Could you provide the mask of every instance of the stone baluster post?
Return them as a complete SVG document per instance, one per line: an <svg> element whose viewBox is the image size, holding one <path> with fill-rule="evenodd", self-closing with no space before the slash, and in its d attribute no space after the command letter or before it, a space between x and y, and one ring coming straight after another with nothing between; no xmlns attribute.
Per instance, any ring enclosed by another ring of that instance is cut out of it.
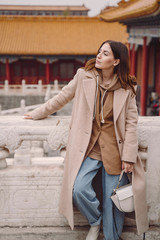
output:
<svg viewBox="0 0 160 240"><path fill-rule="evenodd" d="M54 80L54 91L58 91L59 89L58 84L58 80Z"/></svg>
<svg viewBox="0 0 160 240"><path fill-rule="evenodd" d="M51 96L51 87L49 83L47 86L46 96L45 94L45 100L44 98L45 102L49 100Z"/></svg>
<svg viewBox="0 0 160 240"><path fill-rule="evenodd" d="M20 110L19 114L22 115L24 115L26 111L25 110L25 100L23 99L21 99L20 106Z"/></svg>
<svg viewBox="0 0 160 240"><path fill-rule="evenodd" d="M42 92L42 80L38 80L38 93L41 94Z"/></svg>
<svg viewBox="0 0 160 240"><path fill-rule="evenodd" d="M8 94L8 80L5 80L4 83L5 83L4 86L4 90L5 94Z"/></svg>
<svg viewBox="0 0 160 240"><path fill-rule="evenodd" d="M30 141L23 141L18 149L15 150L14 159L14 165L30 165L31 163L31 158L30 149L31 145Z"/></svg>
<svg viewBox="0 0 160 240"><path fill-rule="evenodd" d="M25 94L25 88L26 88L25 84L25 80L22 80L22 94Z"/></svg>
<svg viewBox="0 0 160 240"><path fill-rule="evenodd" d="M31 144L30 155L31 153L31 158L36 157L43 157L44 156L43 143L40 141L32 141Z"/></svg>

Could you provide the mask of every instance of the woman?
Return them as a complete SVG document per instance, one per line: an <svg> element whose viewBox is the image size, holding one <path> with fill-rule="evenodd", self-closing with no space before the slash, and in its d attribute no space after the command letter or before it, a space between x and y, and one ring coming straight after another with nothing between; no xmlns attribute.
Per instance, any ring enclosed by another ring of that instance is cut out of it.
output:
<svg viewBox="0 0 160 240"><path fill-rule="evenodd" d="M72 230L74 226L73 203L87 219L91 227L87 235L86 240L94 240L98 239L101 221L103 222L103 231L105 240L115 240L119 239L122 232L124 217L124 213L120 212L113 204L110 198L112 192L118 182L120 172L123 168L127 174L132 172L132 179L134 195L135 211L135 215L138 233L140 234L146 231L148 227L145 188L145 180L143 168L140 160L137 156L138 151L138 147L136 131L138 118L135 97L135 93L136 85L135 78L129 75L129 59L128 50L126 46L119 42L113 41L105 41L99 48L96 58L88 61L84 69L79 69L73 80L68 85L63 88L61 92L39 108L25 115L25 118L34 119L41 119L58 110L74 98L74 103L72 113L72 117L69 129L69 133L67 149L65 161L64 175L60 203L60 212L67 218ZM92 186L93 179L101 167L102 171L103 207L100 211L100 203ZM125 174L122 181L122 185L128 182L127 175Z"/></svg>

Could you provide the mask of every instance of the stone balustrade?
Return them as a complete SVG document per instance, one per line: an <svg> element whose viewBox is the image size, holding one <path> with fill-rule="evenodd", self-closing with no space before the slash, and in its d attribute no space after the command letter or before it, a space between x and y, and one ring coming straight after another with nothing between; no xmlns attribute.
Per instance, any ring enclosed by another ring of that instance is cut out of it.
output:
<svg viewBox="0 0 160 240"><path fill-rule="evenodd" d="M25 156L21 155L21 161L17 161L14 165L7 165L6 158L17 149L21 146L25 147L25 143L32 141L46 141L53 150L61 149L65 149L67 142L69 121L70 123L70 117L49 117L43 120L35 121L22 119L22 117L14 116L1 116L0 119L0 199L0 226L10 226L14 227L21 226L67 226L66 220L58 212L58 204L63 174L63 159L53 158L49 162L45 162L45 158L42 164L31 164L28 158L26 162ZM142 159L147 179L147 193L148 213L150 224L160 227L160 205L159 201L160 191L160 123L160 117L139 117L138 129L139 149L139 153ZM77 211L75 220L77 225L86 225L86 221ZM131 225L135 223L126 221L126 224Z"/></svg>
<svg viewBox="0 0 160 240"><path fill-rule="evenodd" d="M0 86L0 94L3 95L13 94L20 95L35 94L36 91L36 94L45 94L46 90L48 86L48 85L46 85L42 84L42 80L38 80L38 84L26 84L26 81L23 79L21 84L17 85L10 85L7 80L5 80L3 85L2 83ZM60 84L59 85L58 80L54 80L54 83L49 85L51 86L50 87L52 91L57 91L61 90L64 85L65 84Z"/></svg>
<svg viewBox="0 0 160 240"><path fill-rule="evenodd" d="M54 150L56 150L60 148L65 148L67 143L68 130L68 126L70 119L70 117L50 117L40 121L27 120L22 118L23 117L11 116L1 116L0 121L0 144L1 152L0 150L1 155L0 166L0 170L6 163L5 158L10 154L8 153L13 153L21 145L23 141L47 141L50 147Z"/></svg>
<svg viewBox="0 0 160 240"><path fill-rule="evenodd" d="M38 107L40 107L41 104L37 104L28 106L27 107L24 99L21 99L20 103L20 107L16 108L6 109L8 110L1 110L0 108L0 116L13 115L18 115L22 116L23 115L27 112L31 111Z"/></svg>

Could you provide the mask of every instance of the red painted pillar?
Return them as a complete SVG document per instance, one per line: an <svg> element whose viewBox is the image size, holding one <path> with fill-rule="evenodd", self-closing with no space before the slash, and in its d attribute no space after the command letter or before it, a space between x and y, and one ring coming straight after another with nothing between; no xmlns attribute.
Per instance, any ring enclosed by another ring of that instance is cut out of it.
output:
<svg viewBox="0 0 160 240"><path fill-rule="evenodd" d="M132 52L130 48L131 48L131 44L129 42L128 46L129 56L129 62L130 72L131 70L131 54Z"/></svg>
<svg viewBox="0 0 160 240"><path fill-rule="evenodd" d="M147 95L147 42L146 44L147 39L148 38L144 37L143 47L142 56L142 75L141 80L142 78L141 85L141 94L140 98L141 108L141 115L144 116L146 115L146 111Z"/></svg>
<svg viewBox="0 0 160 240"><path fill-rule="evenodd" d="M10 84L10 68L8 59L6 59L6 80L8 80L8 84Z"/></svg>
<svg viewBox="0 0 160 240"><path fill-rule="evenodd" d="M132 49L131 58L131 65L130 74L134 76L136 75L136 55L135 44L134 44Z"/></svg>
<svg viewBox="0 0 160 240"><path fill-rule="evenodd" d="M49 84L50 80L50 74L49 63L49 59L47 59L46 62L46 84Z"/></svg>
<svg viewBox="0 0 160 240"><path fill-rule="evenodd" d="M129 42L128 47L129 55L130 63L131 65L131 51L130 47L131 49L131 44Z"/></svg>

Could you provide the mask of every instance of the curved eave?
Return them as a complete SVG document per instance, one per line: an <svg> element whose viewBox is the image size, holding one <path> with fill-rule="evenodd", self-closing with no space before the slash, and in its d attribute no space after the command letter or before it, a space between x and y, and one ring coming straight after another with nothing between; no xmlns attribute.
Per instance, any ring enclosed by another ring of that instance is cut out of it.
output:
<svg viewBox="0 0 160 240"><path fill-rule="evenodd" d="M126 20L134 19L134 18L147 16L152 14L157 11L159 7L159 3L160 1L155 1L155 2L147 6L142 8L134 9L131 11L127 11L128 9L126 8L130 7L130 5L125 7L118 7L110 11L108 11L104 12L99 15L100 19L101 19L108 22L112 22Z"/></svg>

